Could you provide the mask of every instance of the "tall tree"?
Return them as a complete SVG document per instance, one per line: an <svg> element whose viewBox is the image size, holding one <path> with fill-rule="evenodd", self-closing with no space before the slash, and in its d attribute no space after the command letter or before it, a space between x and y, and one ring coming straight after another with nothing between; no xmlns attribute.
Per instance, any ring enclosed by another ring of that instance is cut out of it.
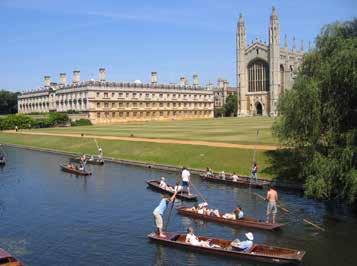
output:
<svg viewBox="0 0 357 266"><path fill-rule="evenodd" d="M236 114L237 112L237 95L231 94L227 97L224 107L224 115L227 116L231 116Z"/></svg>
<svg viewBox="0 0 357 266"><path fill-rule="evenodd" d="M10 114L17 113L17 96L20 94L17 92L13 92L2 90L0 90L0 114Z"/></svg>
<svg viewBox="0 0 357 266"><path fill-rule="evenodd" d="M279 116L274 125L273 130L283 144L293 148L295 152L300 152L303 162L300 162L299 177L305 178L306 195L321 199L342 199L351 202L355 202L357 198L357 81L357 19L343 23L336 23L325 26L317 38L316 47L313 51L305 55L303 64L292 89L282 96L278 105Z"/></svg>

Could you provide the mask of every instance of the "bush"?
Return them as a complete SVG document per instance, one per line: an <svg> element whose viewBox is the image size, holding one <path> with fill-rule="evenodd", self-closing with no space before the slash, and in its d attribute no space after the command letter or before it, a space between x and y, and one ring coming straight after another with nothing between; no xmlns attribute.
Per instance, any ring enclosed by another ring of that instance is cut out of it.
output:
<svg viewBox="0 0 357 266"><path fill-rule="evenodd" d="M17 115L9 115L3 118L0 118L0 130L8 130L15 129L15 127L16 125L19 129L24 128L28 128L33 125L34 121L33 119L29 117L24 115L19 114Z"/></svg>
<svg viewBox="0 0 357 266"><path fill-rule="evenodd" d="M48 119L51 126L65 125L71 121L66 113L62 113L54 112L53 113L49 113L49 115Z"/></svg>
<svg viewBox="0 0 357 266"><path fill-rule="evenodd" d="M85 126L92 125L91 121L87 119L81 119L71 122L71 126Z"/></svg>
<svg viewBox="0 0 357 266"><path fill-rule="evenodd" d="M32 126L35 128L47 128L52 126L51 121L50 123L49 119L45 118L40 118L42 119L36 119L33 124Z"/></svg>

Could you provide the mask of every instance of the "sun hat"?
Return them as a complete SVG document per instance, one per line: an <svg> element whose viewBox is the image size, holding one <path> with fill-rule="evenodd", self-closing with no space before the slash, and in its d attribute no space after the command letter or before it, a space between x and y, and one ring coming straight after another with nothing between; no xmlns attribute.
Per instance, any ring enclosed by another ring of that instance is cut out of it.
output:
<svg viewBox="0 0 357 266"><path fill-rule="evenodd" d="M253 241L254 239L254 237L252 233L250 232L246 233L245 236L249 239L247 240Z"/></svg>

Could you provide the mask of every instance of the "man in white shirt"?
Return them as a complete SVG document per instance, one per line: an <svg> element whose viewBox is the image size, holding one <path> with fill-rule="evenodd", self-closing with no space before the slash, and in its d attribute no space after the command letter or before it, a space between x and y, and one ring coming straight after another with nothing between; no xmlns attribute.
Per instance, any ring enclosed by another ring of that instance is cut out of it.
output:
<svg viewBox="0 0 357 266"><path fill-rule="evenodd" d="M189 183L190 185L190 173L186 167L183 167L182 174L181 173L182 181L182 185L185 190L187 190L188 194L191 195L190 190Z"/></svg>

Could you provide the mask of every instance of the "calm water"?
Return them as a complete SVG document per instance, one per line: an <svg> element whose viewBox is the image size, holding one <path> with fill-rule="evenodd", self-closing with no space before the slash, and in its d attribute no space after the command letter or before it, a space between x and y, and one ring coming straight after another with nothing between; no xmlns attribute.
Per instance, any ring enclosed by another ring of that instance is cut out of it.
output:
<svg viewBox="0 0 357 266"><path fill-rule="evenodd" d="M0 170L0 246L6 249L28 265L263 265L257 263L195 253L162 246L148 242L146 235L154 230L152 212L160 200L160 195L146 188L145 179L165 176L172 184L178 175L161 171L108 163L104 167L92 166L94 174L88 178L74 176L60 171L57 164L68 159L64 156L12 148L5 148L8 155L8 164ZM357 255L357 219L338 208L307 200L296 195L280 192L281 199L289 209L326 227L328 232L319 232L310 226L302 224L297 218L279 212L278 219L288 225L280 232L268 232L251 229L257 242L307 250L303 265L356 265ZM266 204L251 193L264 191L233 188L201 182L198 177L193 177L193 183L209 200L210 206L227 211L233 209L239 202L244 208L246 214L263 218ZM232 239L243 236L248 229L235 230L224 226L192 220L178 215L173 211L168 230L177 231L184 230L190 225L194 226L197 234Z"/></svg>

